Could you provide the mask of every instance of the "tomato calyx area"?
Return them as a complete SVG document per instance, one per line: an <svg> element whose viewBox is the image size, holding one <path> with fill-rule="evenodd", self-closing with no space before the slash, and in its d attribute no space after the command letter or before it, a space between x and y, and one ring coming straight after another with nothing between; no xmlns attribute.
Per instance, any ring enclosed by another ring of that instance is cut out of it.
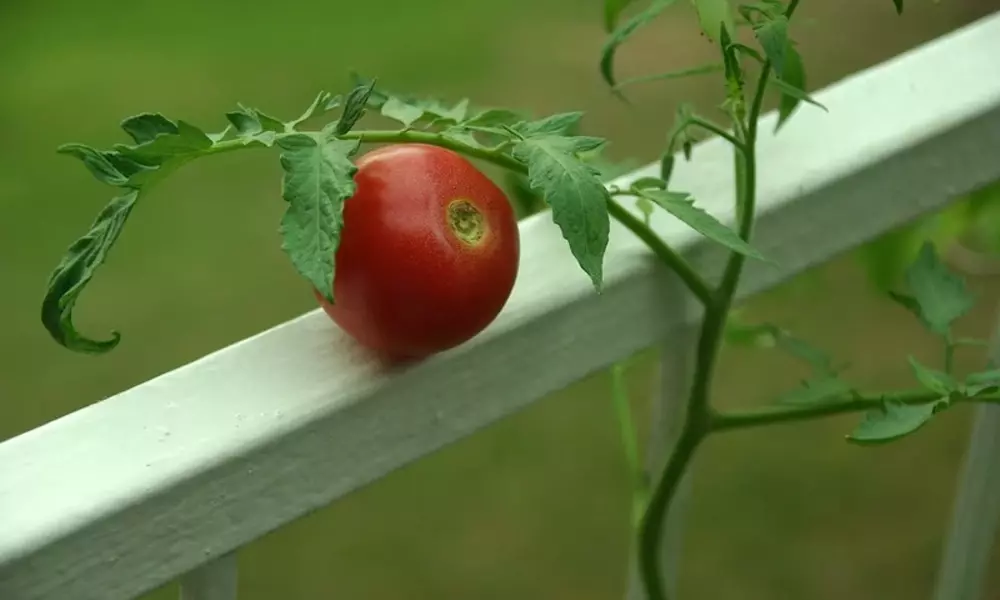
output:
<svg viewBox="0 0 1000 600"><path fill-rule="evenodd" d="M467 245L477 246L487 234L487 225L483 215L472 202L463 198L457 198L447 204L447 224L458 239Z"/></svg>

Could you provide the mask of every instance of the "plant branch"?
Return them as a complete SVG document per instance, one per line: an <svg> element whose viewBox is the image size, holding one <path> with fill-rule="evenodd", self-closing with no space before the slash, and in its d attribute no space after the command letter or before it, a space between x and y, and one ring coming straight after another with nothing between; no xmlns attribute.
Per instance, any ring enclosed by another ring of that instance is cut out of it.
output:
<svg viewBox="0 0 1000 600"><path fill-rule="evenodd" d="M880 406L884 398L890 398L906 404L923 404L938 400L942 394L921 389L894 393L864 395L839 401L805 405L779 405L741 411L717 413L712 416L711 427L713 432L748 428L788 422L812 420L830 416L869 410ZM1000 401L1000 394L988 394L961 400L967 402L978 402L995 403Z"/></svg>
<svg viewBox="0 0 1000 600"><path fill-rule="evenodd" d="M715 416L710 404L711 385L727 318L737 289L745 259L743 253L731 252L727 261L720 284L706 309L697 346L694 379L689 397L686 417L678 443L652 495L640 533L640 572L649 600L666 600L663 582L659 572L660 541L669 506L684 473L698 446L711 432ZM742 161L736 159L735 176L738 203L739 235L745 242L750 240L754 224L756 197L756 142L764 85L759 86L747 118L748 126L744 129L739 118L734 119L738 137L734 147L742 150ZM765 84L770 73L769 64L765 64L761 74L761 82Z"/></svg>
<svg viewBox="0 0 1000 600"><path fill-rule="evenodd" d="M718 125L710 121L695 115L688 117L688 124L697 126L726 140L737 150L744 154L746 153L745 143L732 134L728 132Z"/></svg>
<svg viewBox="0 0 1000 600"><path fill-rule="evenodd" d="M648 226L613 199L609 197L608 204L609 213L644 242L651 249L655 255L676 273L703 305L707 305L711 300L712 292L710 287L685 259L665 242ZM633 195L627 191L618 191L612 195Z"/></svg>

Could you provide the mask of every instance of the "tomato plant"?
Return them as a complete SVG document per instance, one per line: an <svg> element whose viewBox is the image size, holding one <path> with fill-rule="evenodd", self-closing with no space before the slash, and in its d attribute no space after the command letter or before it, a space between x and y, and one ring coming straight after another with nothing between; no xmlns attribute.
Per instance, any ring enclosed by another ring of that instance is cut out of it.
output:
<svg viewBox="0 0 1000 600"><path fill-rule="evenodd" d="M449 150L426 144L392 145L370 152L357 161L356 193L344 203L344 225L336 255L337 274L334 284L335 303L316 293L325 311L353 338L395 359L422 358L469 340L495 318L510 294L517 272L519 253L518 230L513 208L502 190L461 155Z"/></svg>
<svg viewBox="0 0 1000 600"><path fill-rule="evenodd" d="M659 477L633 476L636 544L640 576L650 600L665 599L659 555L666 510L696 452L712 433L853 412L864 414L846 439L858 445L885 443L916 432L940 412L964 403L1000 401L1000 370L988 369L959 376L954 365L955 348L984 342L954 337L951 324L969 311L974 302L963 281L945 268L933 243L899 236L912 261L905 273L906 290L891 290L888 297L918 318L942 342L941 366L927 366L909 357L915 388L875 393L861 391L846 378L840 363L777 325L735 323L731 308L746 260L768 260L753 245L758 166L757 139L765 94L777 93L779 129L805 104L824 109L806 91L806 69L789 30L800 0L741 2L733 12L730 0L693 0L704 35L717 50L717 63L618 82L614 70L616 50L637 31L675 4L673 0L654 0L624 20L631 0L605 0L604 22L609 35L599 58L599 73L617 95L636 82L720 73L725 99L712 118L682 105L663 151L659 176L635 180L627 189L608 184L601 154L605 139L580 133L581 112L563 112L536 119L506 108L473 108L468 101L446 102L391 93L359 75L345 96L321 92L300 116L286 121L242 105L227 114L228 127L216 133L152 112L128 118L121 125L133 142L102 151L83 144L66 144L58 151L79 158L97 179L119 190L85 234L73 243L51 275L41 309L42 323L57 342L78 352L107 353L121 342L117 331L101 340L81 334L73 325L73 309L82 292L115 243L136 206L147 199L156 182L193 159L252 148L278 149L286 211L278 228L286 254L334 320L358 340L397 357L420 357L454 346L478 333L495 317L510 293L517 272L518 246L514 212L503 192L465 159L476 159L504 168L513 180L520 212L547 210L581 269L600 293L611 219L616 219L682 280L703 307L692 381L678 438ZM772 405L745 412L722 412L708 403L719 350L725 340L781 348L812 366L812 376ZM734 148L735 226L720 222L670 179L675 160L691 160L696 134L720 137ZM728 251L720 281L711 283L647 223L650 212L662 210ZM616 401L630 464L639 469L628 402ZM366 113L375 111L399 125L387 130L358 127ZM387 148L356 158L362 144L391 144ZM322 127L308 128L308 122L325 117ZM892 0L898 13L903 0Z"/></svg>

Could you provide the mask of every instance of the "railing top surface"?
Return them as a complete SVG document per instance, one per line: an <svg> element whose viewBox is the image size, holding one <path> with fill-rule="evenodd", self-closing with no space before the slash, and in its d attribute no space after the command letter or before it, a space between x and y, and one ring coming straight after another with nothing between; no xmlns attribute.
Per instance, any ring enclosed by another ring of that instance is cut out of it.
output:
<svg viewBox="0 0 1000 600"><path fill-rule="evenodd" d="M654 265L643 245L614 223L605 263L606 291L596 295L549 218L543 213L521 223L522 263L514 292L500 317L474 342L404 370L387 370L347 338L317 310L0 444L0 596L6 600L63 598L112 600L141 593L468 434L632 352L656 343L698 315L672 276ZM750 264L739 294L754 294L1000 176L1000 68L1000 12L885 63L852 76L814 95L830 112L806 106L774 137L775 114L767 116L761 126L759 191L761 216L756 245L779 264ZM732 151L718 139L697 145L691 164L678 159L672 186L694 193L699 204L729 223L732 218ZM671 217L659 214L653 226L705 272L717 273L724 255ZM656 173L652 165L621 180Z"/></svg>

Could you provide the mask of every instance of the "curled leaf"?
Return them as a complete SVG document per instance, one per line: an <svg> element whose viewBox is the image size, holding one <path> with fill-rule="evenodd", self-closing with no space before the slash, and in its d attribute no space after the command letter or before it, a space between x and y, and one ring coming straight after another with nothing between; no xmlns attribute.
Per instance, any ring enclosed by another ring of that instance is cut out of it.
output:
<svg viewBox="0 0 1000 600"><path fill-rule="evenodd" d="M71 350L87 353L104 353L114 348L120 342L120 333L112 330L111 337L101 340L87 337L79 333L74 326L72 312L81 293L92 278L95 271L105 260L109 251L117 240L125 223L131 212L140 192L134 189L113 199L97 216L87 233L71 245L49 278L46 292L41 307L41 321L55 341Z"/></svg>

